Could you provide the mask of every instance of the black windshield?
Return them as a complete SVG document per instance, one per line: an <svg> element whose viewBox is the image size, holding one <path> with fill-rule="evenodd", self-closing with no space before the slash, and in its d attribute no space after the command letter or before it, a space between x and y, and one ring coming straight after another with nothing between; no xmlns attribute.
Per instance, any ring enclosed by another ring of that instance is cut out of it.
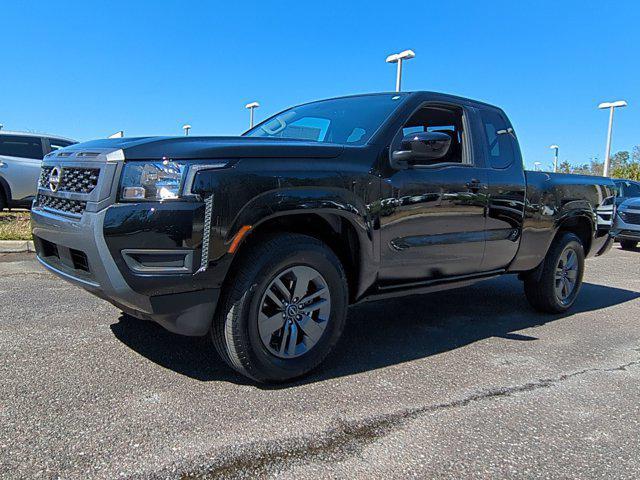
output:
<svg viewBox="0 0 640 480"><path fill-rule="evenodd" d="M393 111L398 107L405 95L401 94L382 94L380 95L368 95L340 98L315 102L291 108L274 116L245 133L244 136L259 137L286 138L331 143L359 145L365 144Z"/></svg>

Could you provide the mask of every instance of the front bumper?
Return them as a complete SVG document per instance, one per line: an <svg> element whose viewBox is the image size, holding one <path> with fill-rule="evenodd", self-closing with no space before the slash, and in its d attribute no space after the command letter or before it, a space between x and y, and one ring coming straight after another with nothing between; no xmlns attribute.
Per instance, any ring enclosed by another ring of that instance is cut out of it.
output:
<svg viewBox="0 0 640 480"><path fill-rule="evenodd" d="M621 230L616 230L612 231L612 236L617 240L625 240L640 241L640 230L627 230L623 229Z"/></svg>
<svg viewBox="0 0 640 480"><path fill-rule="evenodd" d="M611 231L611 235L617 240L625 240L640 241L640 224L631 223L625 222L618 214L615 220L614 225Z"/></svg>
<svg viewBox="0 0 640 480"><path fill-rule="evenodd" d="M108 301L124 311L136 317L155 321L173 332L185 335L204 335L209 330L219 295L219 288L195 287L189 291L183 291L153 295L134 290L122 273L122 266L118 266L104 237L104 226L108 208L95 212L84 212L80 218L74 219L55 214L35 206L32 211L32 223L38 261L56 275Z"/></svg>

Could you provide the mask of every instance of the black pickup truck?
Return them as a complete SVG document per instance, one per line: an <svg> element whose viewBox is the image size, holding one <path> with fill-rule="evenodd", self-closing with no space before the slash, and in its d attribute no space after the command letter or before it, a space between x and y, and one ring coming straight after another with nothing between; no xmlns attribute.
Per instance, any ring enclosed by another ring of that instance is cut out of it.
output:
<svg viewBox="0 0 640 480"><path fill-rule="evenodd" d="M309 103L285 110L238 137L150 137L89 141L55 151L45 157L31 218L38 259L50 271L108 301L134 317L156 321L173 332L186 335L210 335L220 355L231 367L258 381L284 381L303 375L318 365L334 347L344 327L349 303L454 288L503 274L518 274L530 303L540 311L558 313L572 306L581 286L585 257L603 254L612 244L609 232L615 186L609 179L525 171L514 129L502 109L466 98L427 92L358 95Z"/></svg>

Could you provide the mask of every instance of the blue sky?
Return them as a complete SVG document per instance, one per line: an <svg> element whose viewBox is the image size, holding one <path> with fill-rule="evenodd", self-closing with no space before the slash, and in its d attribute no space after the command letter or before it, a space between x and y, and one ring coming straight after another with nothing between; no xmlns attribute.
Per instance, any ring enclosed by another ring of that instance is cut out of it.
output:
<svg viewBox="0 0 640 480"><path fill-rule="evenodd" d="M626 99L630 106L616 111L612 151L627 150L640 143L640 1L558 1L518 2L510 1L402 2L379 1L261 2L140 1L118 2L4 2L0 11L0 121L6 129L51 132L82 140L105 136L123 128L127 135L180 135L183 123L191 123L194 135L240 134L247 125L246 102L257 100L263 105L256 113L258 120L290 105L323 97L394 89L395 70L383 61L387 54L410 48L418 55L406 65L402 89L442 91L482 100L502 106L514 122L527 164L552 162L551 143L559 143L561 159L584 164L593 156L603 158L608 114L595 108L600 101Z"/></svg>

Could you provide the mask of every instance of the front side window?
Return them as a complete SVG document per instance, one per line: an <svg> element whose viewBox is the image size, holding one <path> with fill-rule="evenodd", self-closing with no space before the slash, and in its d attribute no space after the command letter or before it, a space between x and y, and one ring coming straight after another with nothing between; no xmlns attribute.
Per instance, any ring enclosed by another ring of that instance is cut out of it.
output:
<svg viewBox="0 0 640 480"><path fill-rule="evenodd" d="M321 101L303 105L286 110L258 125L244 134L244 136L253 137L284 138L320 142L356 145L364 145L399 105L406 96L402 94L387 94L383 95L366 95Z"/></svg>
<svg viewBox="0 0 640 480"><path fill-rule="evenodd" d="M481 109L480 113L487 152L489 164L492 168L501 169L508 168L514 161L515 157L512 137L508 130L509 126L498 112L486 109Z"/></svg>
<svg viewBox="0 0 640 480"><path fill-rule="evenodd" d="M39 137L22 136L14 135L0 135L0 155L24 158L37 159L43 159L43 154L42 143Z"/></svg>
<svg viewBox="0 0 640 480"><path fill-rule="evenodd" d="M450 147L446 155L436 163L466 163L464 156L463 141L464 137L463 118L462 110L438 106L428 106L419 109L412 115L402 128L402 137L422 132L437 132L446 134L451 137L451 142Z"/></svg>

